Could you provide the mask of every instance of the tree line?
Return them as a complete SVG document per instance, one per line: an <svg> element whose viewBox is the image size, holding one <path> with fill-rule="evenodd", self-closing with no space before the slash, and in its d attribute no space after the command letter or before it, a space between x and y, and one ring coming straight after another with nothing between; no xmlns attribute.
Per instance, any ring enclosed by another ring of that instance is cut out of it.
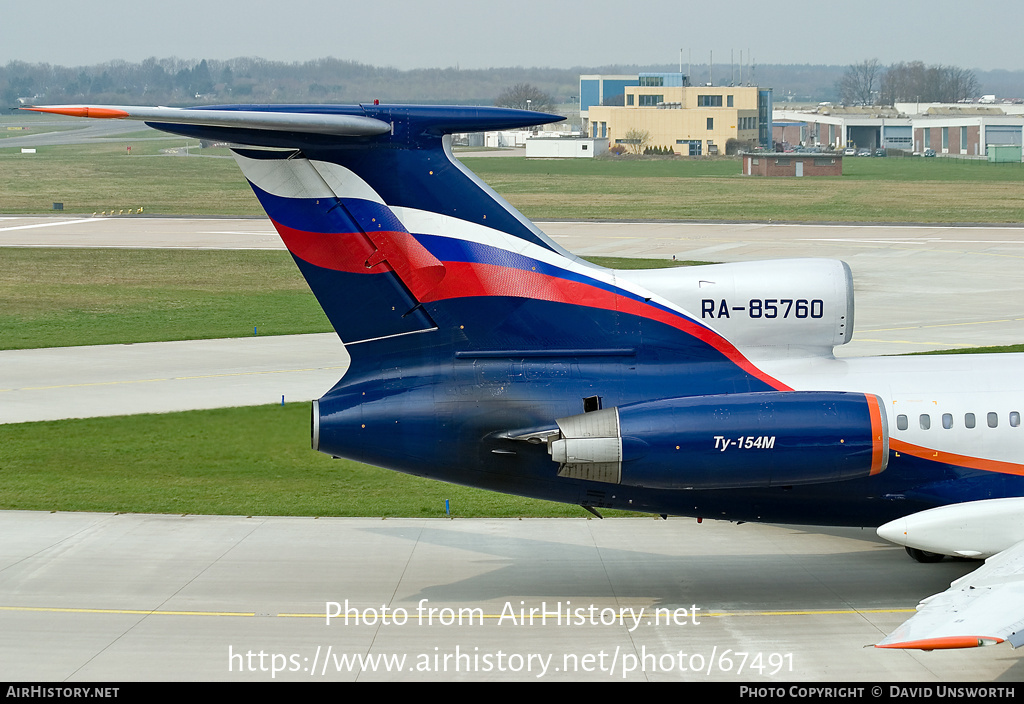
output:
<svg viewBox="0 0 1024 704"><path fill-rule="evenodd" d="M372 101L414 103L494 104L503 91L525 86L538 92L528 105L533 109L550 97L549 107L578 102L580 74L630 74L646 72L673 72L679 69L673 64L554 68L515 67L463 70L457 67L402 70L331 58L289 63L242 56L224 61L209 59L149 58L141 62L114 61L88 66L71 67L14 61L0 67L0 98L4 107L15 106L19 100L52 103L81 103L186 105L239 102L260 103L351 103ZM865 62L867 90L855 81L851 95L841 98L848 103L872 104L876 101L943 99L934 86L960 85L953 95L971 92L963 87L975 73L958 69L962 75L950 77L951 67L927 67L919 62L902 63L883 69L877 61ZM770 64L757 66L744 80L774 90L776 103L791 99L814 102L841 100L840 82L854 67ZM976 74L981 87L973 92L1024 98L1024 71L989 71ZM711 73L708 66L692 65L693 81ZM505 96L511 103L517 96Z"/></svg>
<svg viewBox="0 0 1024 704"><path fill-rule="evenodd" d="M849 66L836 86L841 102L848 105L882 105L891 106L898 102L935 102L952 103L976 100L981 94L980 84L973 71L953 66L933 65L927 66L921 61L895 63L886 68L881 66L876 58Z"/></svg>
<svg viewBox="0 0 1024 704"><path fill-rule="evenodd" d="M517 67L460 71L457 67L404 70L330 58L290 63L246 57L222 61L209 59L195 60L149 58L141 62L113 61L91 66L71 67L14 61L0 67L0 99L7 108L21 101L56 103L91 103L128 104L141 101L151 104L188 105L217 102L320 103L396 102L412 103L492 104L503 87L528 82L560 104L578 96L580 70Z"/></svg>

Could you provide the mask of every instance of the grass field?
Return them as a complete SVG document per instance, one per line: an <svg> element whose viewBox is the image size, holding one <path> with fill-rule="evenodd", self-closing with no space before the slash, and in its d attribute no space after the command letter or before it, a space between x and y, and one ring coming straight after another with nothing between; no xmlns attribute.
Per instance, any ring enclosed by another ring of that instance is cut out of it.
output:
<svg viewBox="0 0 1024 704"><path fill-rule="evenodd" d="M0 349L11 349L252 336L254 325L261 336L332 331L330 324L286 251L266 251L1 248L0 261Z"/></svg>
<svg viewBox="0 0 1024 704"><path fill-rule="evenodd" d="M539 160L468 157L463 161L527 216L536 219L677 219L681 220L1024 223L1024 168L1019 164L990 165L986 162L951 159L846 158L842 178L770 179L743 177L737 159L573 160ZM142 207L149 214L178 214L263 215L255 198L231 159L161 157L161 150L184 145L186 139L135 143L128 137L121 143L42 147L33 156L0 147L0 213L50 213L53 202L62 202L67 213L89 213ZM210 150L207 155L224 156L224 150ZM126 144L132 143L132 156L126 156Z"/></svg>
<svg viewBox="0 0 1024 704"><path fill-rule="evenodd" d="M12 349L253 336L255 327L260 335L277 335L333 331L330 325L287 251L73 249L0 248L0 349ZM691 263L651 259L593 258L594 263L614 268L653 268Z"/></svg>
<svg viewBox="0 0 1024 704"><path fill-rule="evenodd" d="M1024 344L1013 344L1015 345L997 346L971 347L911 353L913 355L929 355L952 354L969 354L1020 353L1024 352Z"/></svg>
<svg viewBox="0 0 1024 704"><path fill-rule="evenodd" d="M142 207L147 214L242 215L262 216L263 212L251 190L232 159L188 158L161 155L161 150L186 144L184 140L134 142L129 139L122 143L50 146L39 147L36 154L21 154L19 149L4 149L0 142L0 212L29 214L51 212L53 202L63 202L66 213L89 213ZM133 146L131 156L127 156L126 144Z"/></svg>
<svg viewBox="0 0 1024 704"><path fill-rule="evenodd" d="M528 217L539 219L672 219L685 220L845 222L1024 222L1024 169L1019 165L990 165L986 162L945 159L845 159L843 177L774 179L741 176L739 161L672 159L649 161L577 160L545 160L468 158L463 161Z"/></svg>
<svg viewBox="0 0 1024 704"><path fill-rule="evenodd" d="M423 479L344 460L335 460L309 448L309 404L288 405L0 425L0 509L237 515L368 516L443 517L447 498L454 517L553 517L589 515L580 507L510 496Z"/></svg>

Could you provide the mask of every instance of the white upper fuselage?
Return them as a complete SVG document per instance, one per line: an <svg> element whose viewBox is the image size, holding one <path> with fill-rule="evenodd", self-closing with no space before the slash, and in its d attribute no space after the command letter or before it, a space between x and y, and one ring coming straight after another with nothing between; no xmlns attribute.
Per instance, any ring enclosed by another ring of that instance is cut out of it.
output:
<svg viewBox="0 0 1024 704"><path fill-rule="evenodd" d="M936 452L1015 464L1024 474L1024 429L1019 420L1024 408L1024 354L941 355L851 358L807 358L759 362L758 367L795 389L853 391L877 394L884 401L891 438ZM974 428L968 427L969 414L973 414ZM944 461L950 458L937 455L933 459ZM990 423L989 414L994 414L994 428Z"/></svg>

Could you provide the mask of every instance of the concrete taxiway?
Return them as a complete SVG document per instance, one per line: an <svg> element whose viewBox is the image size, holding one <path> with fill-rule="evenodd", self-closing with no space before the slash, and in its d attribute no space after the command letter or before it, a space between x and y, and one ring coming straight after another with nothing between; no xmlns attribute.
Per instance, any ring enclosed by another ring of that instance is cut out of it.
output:
<svg viewBox="0 0 1024 704"><path fill-rule="evenodd" d="M0 669L8 678L55 681L152 680L625 680L748 681L764 685L789 681L1022 681L1024 666L1009 647L927 653L882 651L868 647L908 617L916 602L974 568L964 561L922 566L868 532L683 520L425 520L109 515L0 511ZM725 261L797 256L839 256L851 263L857 283L857 334L841 354L877 354L943 347L1020 342L1024 334L1020 265L1024 250L1024 229L986 228L595 223L545 223L540 226L570 250L586 255L623 255ZM0 353L0 404L9 423L56 406L96 415L143 410L129 396L174 399L165 409L200 406L204 399L267 403L316 397L340 376L344 362L336 338L326 335ZM277 248L281 245L266 221L219 219L0 218L0 246L155 246ZM327 603L347 601L360 612L361 623L325 622ZM574 620L539 623L539 613L569 610ZM293 374L306 388L282 390Z"/></svg>
<svg viewBox="0 0 1024 704"><path fill-rule="evenodd" d="M0 512L0 667L7 676L26 681L95 682L149 680L308 681L454 680L483 681L741 681L773 686L792 681L871 682L1021 681L1024 664L1008 646L926 653L868 648L907 617L920 596L936 592L972 567L964 562L919 565L866 530L828 530L676 519L451 520L216 517ZM350 621L324 617L349 607Z"/></svg>
<svg viewBox="0 0 1024 704"><path fill-rule="evenodd" d="M7 423L257 405L318 399L342 376L348 365L348 354L335 333L322 334L22 350L0 352L0 423Z"/></svg>

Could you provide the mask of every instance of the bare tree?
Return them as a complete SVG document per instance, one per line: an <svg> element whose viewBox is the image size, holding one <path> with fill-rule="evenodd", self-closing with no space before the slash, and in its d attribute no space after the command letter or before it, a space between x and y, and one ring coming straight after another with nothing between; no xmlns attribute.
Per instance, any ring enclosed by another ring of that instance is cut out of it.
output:
<svg viewBox="0 0 1024 704"><path fill-rule="evenodd" d="M957 67L947 67L946 72L945 88L948 102L957 102L970 100L976 97L980 92L980 86L973 72L969 70Z"/></svg>
<svg viewBox="0 0 1024 704"><path fill-rule="evenodd" d="M493 103L497 106L538 111L546 111L554 105L554 98L533 85L526 83L519 83L502 91Z"/></svg>
<svg viewBox="0 0 1024 704"><path fill-rule="evenodd" d="M871 59L858 64L851 65L846 71L838 83L837 88L843 103L849 105L871 105L875 103L874 93L877 91L881 72L881 68L877 59Z"/></svg>
<svg viewBox="0 0 1024 704"><path fill-rule="evenodd" d="M623 142L631 154L643 154L645 149L650 145L650 135L649 131L636 128L630 128L626 133Z"/></svg>
<svg viewBox="0 0 1024 704"><path fill-rule="evenodd" d="M892 64L886 72L882 80L881 97L883 103L891 105L897 102L919 101L924 102L956 102L973 99L980 91L979 84L973 72L969 70L950 66L926 66L921 62L916 62Z"/></svg>

